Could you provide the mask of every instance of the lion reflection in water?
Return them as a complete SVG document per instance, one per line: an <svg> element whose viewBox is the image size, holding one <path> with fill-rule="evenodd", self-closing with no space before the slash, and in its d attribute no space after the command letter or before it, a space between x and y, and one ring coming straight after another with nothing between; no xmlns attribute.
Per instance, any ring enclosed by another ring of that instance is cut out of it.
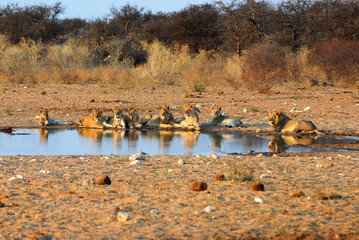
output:
<svg viewBox="0 0 359 240"><path fill-rule="evenodd" d="M305 136L281 135L277 135L273 137L271 137L272 139L270 143L269 141L268 148L269 152L278 152L276 153L284 152L288 146L293 146L298 145L307 146L313 144L316 139L320 137L318 136L314 137L310 136Z"/></svg>

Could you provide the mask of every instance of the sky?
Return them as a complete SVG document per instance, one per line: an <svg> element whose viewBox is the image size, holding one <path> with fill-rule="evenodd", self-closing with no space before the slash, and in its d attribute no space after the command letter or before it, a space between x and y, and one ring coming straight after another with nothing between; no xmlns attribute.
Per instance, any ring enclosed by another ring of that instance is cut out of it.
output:
<svg viewBox="0 0 359 240"><path fill-rule="evenodd" d="M197 5L207 3L213 3L213 0L130 0L132 1L126 0L19 0L15 1L7 0L0 0L0 6L3 7L10 3L17 3L20 7L27 6L46 4L47 5L53 5L57 2L61 2L63 7L65 7L64 13L58 18L79 18L91 20L92 19L104 17L110 13L110 8L113 6L119 9L120 8L128 3L132 6L136 6L139 8L144 7L145 11L148 10L152 11L153 13L162 12L170 12L179 11L183 9L192 4ZM228 2L227 0L222 2Z"/></svg>

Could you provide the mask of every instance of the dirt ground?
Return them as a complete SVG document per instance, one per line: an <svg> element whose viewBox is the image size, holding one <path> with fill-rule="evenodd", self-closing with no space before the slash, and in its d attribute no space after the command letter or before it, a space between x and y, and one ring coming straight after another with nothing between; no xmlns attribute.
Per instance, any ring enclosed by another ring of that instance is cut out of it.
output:
<svg viewBox="0 0 359 240"><path fill-rule="evenodd" d="M52 156L0 156L0 239L359 239L359 151L347 152L332 152L321 153L295 153L255 154L243 156L226 156L215 158L208 156L147 156L137 164L130 164L129 156L74 156L70 155ZM206 121L210 115L210 109L213 104L221 105L229 115L240 117L246 128L234 131L259 132L268 132L268 111L282 111L290 117L312 121L320 130L330 134L359 136L359 100L354 89L345 89L337 87L316 87L309 89L279 89L270 95L241 90L235 91L229 88L210 88L200 94L188 92L177 86L139 90L123 90L94 85L47 85L33 88L23 86L11 87L1 87L0 98L0 127L36 127L39 110L48 109L51 116L65 121L74 122L82 116L86 115L94 108L103 108L108 115L113 107L138 107L140 114L155 113L158 106L169 105L175 117L182 116L183 104L195 103L201 111L199 121ZM111 185L96 185L91 182L102 174L106 174L111 181ZM197 180L207 184L207 190L193 191L191 187ZM249 185L253 182L262 182L265 191L253 191ZM129 219L123 222L117 217L120 212L128 213ZM224 181L218 181L213 177L216 173L225 175ZM247 176L252 177L252 181L245 181ZM357 144L350 149L359 149Z"/></svg>

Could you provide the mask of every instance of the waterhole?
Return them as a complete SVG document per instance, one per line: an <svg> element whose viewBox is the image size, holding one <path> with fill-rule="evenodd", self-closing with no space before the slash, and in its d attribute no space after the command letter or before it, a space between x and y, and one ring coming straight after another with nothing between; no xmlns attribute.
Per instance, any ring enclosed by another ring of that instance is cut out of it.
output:
<svg viewBox="0 0 359 240"><path fill-rule="evenodd" d="M328 148L312 147L314 143L317 145L330 143L335 144L343 144L358 140L359 138L338 136L326 136L308 137L259 135L253 134L227 133L210 132L208 133L192 132L150 131L120 130L72 129L17 129L11 134L0 133L0 155L81 155L85 154L90 155L128 155L136 153L140 151L153 155L195 155L199 154L204 155L215 153L219 155L229 155L265 152L311 152L328 151ZM344 151L339 148L334 151Z"/></svg>

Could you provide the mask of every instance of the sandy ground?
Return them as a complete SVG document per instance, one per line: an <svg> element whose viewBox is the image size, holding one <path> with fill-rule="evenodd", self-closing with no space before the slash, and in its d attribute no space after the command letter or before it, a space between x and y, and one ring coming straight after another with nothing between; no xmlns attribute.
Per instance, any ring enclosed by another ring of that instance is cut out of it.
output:
<svg viewBox="0 0 359 240"><path fill-rule="evenodd" d="M145 156L140 165L132 165L129 156L0 156L0 239L359 239L359 151L353 152L255 154L248 156L228 156L216 158L205 156ZM229 115L239 116L247 127L243 131L259 132L268 127L268 111L280 110L292 117L313 121L319 129L332 134L359 135L359 103L354 90L333 87L289 90L279 90L269 96L253 92L214 88L202 93L190 95L179 87L173 86L150 90L124 90L88 85L48 86L27 88L23 86L2 88L0 95L0 127L34 127L37 123L35 117L41 109L49 109L51 116L67 121L74 122L94 108L103 108L109 112L112 107L138 107L141 114L154 113L159 105L170 105L175 116L181 116L183 104L193 103L198 105L201 111L200 118L202 122L209 118L211 104L221 105ZM247 175L264 185L265 191L252 191L250 187L251 181L240 182ZM111 180L111 185L94 185L91 180L105 173ZM208 188L203 191L193 191L190 186L196 181L206 182ZM129 213L129 219L123 223L117 217L119 212ZM217 181L212 177L217 173L225 175L224 181ZM302 112L290 113L292 107ZM309 106L310 111L302 111Z"/></svg>

